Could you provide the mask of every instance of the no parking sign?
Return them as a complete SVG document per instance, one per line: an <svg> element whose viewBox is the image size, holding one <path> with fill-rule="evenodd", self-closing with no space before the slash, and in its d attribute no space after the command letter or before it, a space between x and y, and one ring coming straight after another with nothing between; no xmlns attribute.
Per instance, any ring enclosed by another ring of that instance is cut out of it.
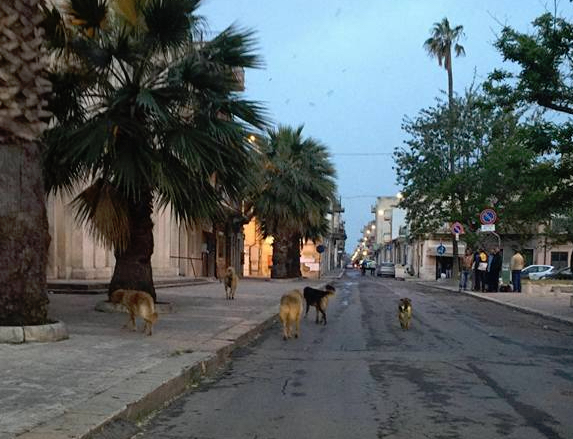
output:
<svg viewBox="0 0 573 439"><path fill-rule="evenodd" d="M495 223L497 219L497 214L494 209L489 208L485 208L480 214L480 220L481 224L487 225L490 224L495 224Z"/></svg>
<svg viewBox="0 0 573 439"><path fill-rule="evenodd" d="M453 223L451 227L451 230L453 234L464 234L465 232L463 225L459 222L458 223L457 221Z"/></svg>

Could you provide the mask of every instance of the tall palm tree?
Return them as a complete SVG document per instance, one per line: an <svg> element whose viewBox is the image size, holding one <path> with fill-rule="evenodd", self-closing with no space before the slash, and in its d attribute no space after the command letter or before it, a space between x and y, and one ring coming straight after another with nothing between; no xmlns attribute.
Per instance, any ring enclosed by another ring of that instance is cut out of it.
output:
<svg viewBox="0 0 573 439"><path fill-rule="evenodd" d="M465 49L458 42L464 35L463 26L459 25L451 28L447 18L443 18L441 22L434 23L431 33L431 37L424 42L424 47L430 56L437 58L439 66L443 66L448 75L448 98L451 106L453 99L453 79L452 56L452 46L455 53L456 57L465 56Z"/></svg>
<svg viewBox="0 0 573 439"><path fill-rule="evenodd" d="M4 30L0 39L2 50L0 58L0 69L2 73L0 81L0 325L5 326L47 324L46 266L49 237L41 168L41 145L39 138L46 125L45 120L48 115L44 109L45 95L50 88L45 76L46 61L44 57L42 33L36 28L42 17L37 0L15 0L11 2L4 2L0 8L0 28Z"/></svg>
<svg viewBox="0 0 573 439"><path fill-rule="evenodd" d="M247 130L265 127L264 111L258 104L241 98L242 85L239 78L242 69L261 66L260 60L253 52L253 33L231 26L207 42L202 40L203 19L195 14L201 0L70 0L61 8L46 9L45 26L56 61L51 76L55 93L50 106L56 117L56 124L47 134L47 149L44 162L48 191L81 190L73 202L77 218L88 226L98 240L114 250L116 262L109 289L132 288L147 291L155 298L150 258L153 252L152 213L155 206L170 206L178 220L187 221L210 218L218 222L222 214L221 200L233 198L238 192L240 182L248 168L251 145L247 140Z"/></svg>
<svg viewBox="0 0 573 439"><path fill-rule="evenodd" d="M465 49L458 42L464 35L463 26L459 25L452 28L447 18L445 16L440 23L435 23L431 31L431 37L424 42L424 47L430 56L437 58L439 66L443 66L447 70L448 80L449 127L449 169L452 174L455 172L455 163L453 139L453 127L454 121L453 108L454 102L453 79L452 56L452 47L457 57L465 55ZM459 272L458 241L453 238L453 270L456 277ZM452 215L456 208L456 204L455 200L456 194L452 194L451 199L452 203Z"/></svg>
<svg viewBox="0 0 573 439"><path fill-rule="evenodd" d="M261 225L261 230L264 237L273 236L273 266L271 278L285 278L300 277L300 255L301 245L304 240L321 238L329 231L326 217L331 201L335 195L335 171L325 146L315 139L302 137L303 126L295 128L280 126L276 129L268 130L268 139L261 144L262 160L261 188L254 203L254 213Z"/></svg>

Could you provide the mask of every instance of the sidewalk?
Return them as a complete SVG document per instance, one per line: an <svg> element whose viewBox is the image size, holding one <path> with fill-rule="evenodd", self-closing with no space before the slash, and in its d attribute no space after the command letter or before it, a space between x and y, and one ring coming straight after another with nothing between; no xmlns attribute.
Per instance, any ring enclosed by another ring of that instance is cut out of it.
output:
<svg viewBox="0 0 573 439"><path fill-rule="evenodd" d="M482 300L487 300L525 312L542 316L557 321L573 325L572 293L544 293L540 294L526 293L485 293L470 291L460 291L457 282L453 282L449 280L431 281L422 281L416 280L418 284L424 285L456 292L476 297Z"/></svg>
<svg viewBox="0 0 573 439"><path fill-rule="evenodd" d="M113 437L124 437L137 432L136 421L156 410L191 386L203 375L211 373L224 364L233 349L251 340L275 321L281 294L295 288L322 284L342 275L341 271L316 281L311 279L280 281L257 279L241 279L234 302L225 300L223 285L216 281L157 288L158 300L172 304L173 313L160 314L152 337L122 329L128 314L99 312L94 309L97 303L107 299L105 294L50 294L50 317L64 322L70 335L68 340L50 343L0 344L0 369L3 375L0 390L0 439L84 439L102 437L101 430L104 425L106 433L115 432Z"/></svg>

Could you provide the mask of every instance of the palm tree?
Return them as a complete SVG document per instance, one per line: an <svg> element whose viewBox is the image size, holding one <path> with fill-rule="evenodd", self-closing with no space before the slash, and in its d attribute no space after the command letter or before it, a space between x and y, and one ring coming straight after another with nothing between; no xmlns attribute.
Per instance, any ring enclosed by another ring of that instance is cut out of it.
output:
<svg viewBox="0 0 573 439"><path fill-rule="evenodd" d="M448 75L448 97L450 106L453 100L453 80L452 57L452 45L454 50L456 57L465 56L465 51L464 47L458 44L458 40L464 36L463 26L459 25L451 28L447 18L443 18L441 22L435 23L431 31L431 37L424 42L424 47L430 56L437 58L439 66L443 66Z"/></svg>
<svg viewBox="0 0 573 439"><path fill-rule="evenodd" d="M431 37L424 42L424 47L430 56L438 59L438 64L446 69L448 76L449 132L449 169L452 175L455 171L455 163L453 139L453 127L454 121L453 108L454 102L452 56L452 45L456 56L465 56L465 48L459 44L458 40L464 36L463 30L463 26L459 25L451 29L448 19L444 17L440 23L434 23L431 33ZM459 272L458 241L453 238L453 270L456 277ZM456 194L452 194L452 216L455 209L456 204L455 200ZM456 221L456 218L451 219Z"/></svg>
<svg viewBox="0 0 573 439"><path fill-rule="evenodd" d="M49 91L49 83L45 78L46 63L42 35L36 27L42 16L38 6L38 0L17 0L4 4L0 9L0 22L3 29L1 44L0 69L2 73L0 83L0 326L34 325L47 323L46 265L49 240L41 167L41 145L39 138L46 125L45 120L48 115L44 109L45 94Z"/></svg>
<svg viewBox="0 0 573 439"><path fill-rule="evenodd" d="M56 117L56 124L46 135L48 147L44 159L48 191L81 190L73 202L78 220L87 225L99 241L114 251L116 262L109 289L130 288L147 291L155 298L150 258L153 252L152 209L170 206L177 219L183 221L203 219L221 220L223 199L233 199L246 172L251 146L247 139L247 130L265 127L264 111L258 104L241 98L242 83L239 78L243 69L261 66L260 60L252 51L254 43L253 33L231 26L207 42L202 40L203 20L195 14L201 0L69 0L62 9L46 9L45 25L52 53L56 60L51 76L55 93L50 106Z"/></svg>
<svg viewBox="0 0 573 439"><path fill-rule="evenodd" d="M262 161L261 188L254 203L254 214L260 222L263 236L273 236L273 266L271 278L285 278L300 277L300 252L302 241L310 239L317 239L327 234L328 228L326 217L331 201L335 195L335 171L325 146L315 139L309 138L304 139L302 135L303 126L294 129L290 127L281 126L274 130L268 130L268 140L261 143Z"/></svg>

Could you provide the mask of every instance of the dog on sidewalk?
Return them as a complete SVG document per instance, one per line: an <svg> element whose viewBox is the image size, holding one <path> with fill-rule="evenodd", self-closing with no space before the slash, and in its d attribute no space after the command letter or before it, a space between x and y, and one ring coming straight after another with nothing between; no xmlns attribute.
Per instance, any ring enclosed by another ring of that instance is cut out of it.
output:
<svg viewBox="0 0 573 439"><path fill-rule="evenodd" d="M407 298L403 298L399 300L398 312L398 316L401 327L403 330L407 330L410 328L410 324L412 316L412 306L411 299Z"/></svg>
<svg viewBox="0 0 573 439"><path fill-rule="evenodd" d="M326 313L326 309L328 305L328 300L330 296L334 296L335 292L335 288L331 285L326 285L325 290L321 290L310 287L305 287L303 291L306 304L305 318L308 313L310 307L312 306L316 308L316 323L319 324L319 312L322 316L322 320L325 326L327 322Z"/></svg>
<svg viewBox="0 0 573 439"><path fill-rule="evenodd" d="M130 328L134 331L137 330L135 317L140 316L145 322L143 332L150 336L152 335L152 326L158 320L158 315L155 311L154 301L151 295L143 291L122 289L118 289L113 292L110 297L111 302L114 303L123 305L128 311L129 315L129 319L124 327Z"/></svg>
<svg viewBox="0 0 573 439"><path fill-rule="evenodd" d="M303 300L303 296L299 290L293 290L282 296L280 301L279 318L283 327L283 339L286 340L292 336L292 332L291 329L294 324L295 327L295 338L298 338L300 329L300 322L302 314Z"/></svg>
<svg viewBox="0 0 573 439"><path fill-rule="evenodd" d="M226 273L224 277L224 283L226 298L228 300L232 300L235 298L235 294L238 284L238 277L235 271L234 267L227 267Z"/></svg>

